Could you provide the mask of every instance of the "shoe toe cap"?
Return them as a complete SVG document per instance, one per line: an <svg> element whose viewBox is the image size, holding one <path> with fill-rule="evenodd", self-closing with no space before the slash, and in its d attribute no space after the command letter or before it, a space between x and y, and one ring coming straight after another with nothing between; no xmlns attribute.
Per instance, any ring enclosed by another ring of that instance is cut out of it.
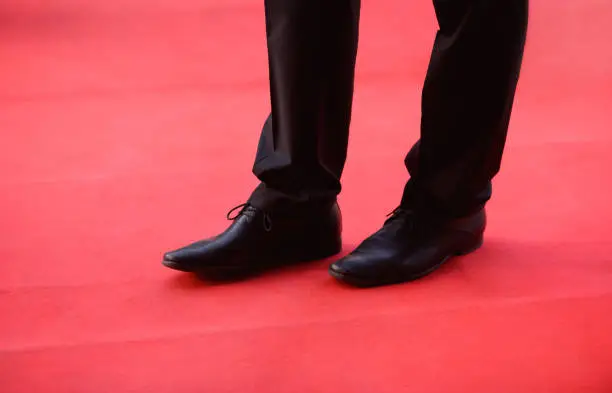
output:
<svg viewBox="0 0 612 393"><path fill-rule="evenodd" d="M205 268L231 262L232 251L223 245L205 240L207 241L201 241L179 249L165 253L163 256L162 264L167 267L177 270L186 271L194 271L200 268Z"/></svg>
<svg viewBox="0 0 612 393"><path fill-rule="evenodd" d="M168 262L177 263L189 263L197 254L188 248L183 248L177 250L166 252L163 256L163 260Z"/></svg>
<svg viewBox="0 0 612 393"><path fill-rule="evenodd" d="M196 264L206 255L206 247L203 247L203 244L192 245L175 250L167 252L163 255L162 264L167 267L178 270L185 271L191 271Z"/></svg>
<svg viewBox="0 0 612 393"><path fill-rule="evenodd" d="M171 251L166 253L163 255L162 264L166 267L176 270L190 272L192 267L190 265L189 261L182 258L180 253L175 251Z"/></svg>
<svg viewBox="0 0 612 393"><path fill-rule="evenodd" d="M372 263L366 260L357 254L358 255L350 255L334 263L330 266L330 270L334 273L345 275L366 276L371 275L375 269Z"/></svg>
<svg viewBox="0 0 612 393"><path fill-rule="evenodd" d="M348 273L348 269L345 268L344 265L343 261L337 261L330 265L330 270L334 273L344 274Z"/></svg>
<svg viewBox="0 0 612 393"><path fill-rule="evenodd" d="M163 261L166 262L178 262L179 260L180 259L175 251L169 251L171 252L166 252L163 256Z"/></svg>

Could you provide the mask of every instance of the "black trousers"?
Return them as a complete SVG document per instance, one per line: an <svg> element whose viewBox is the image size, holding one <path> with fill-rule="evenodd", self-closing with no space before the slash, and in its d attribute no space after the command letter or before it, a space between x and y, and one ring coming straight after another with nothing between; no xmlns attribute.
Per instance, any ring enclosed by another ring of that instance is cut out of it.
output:
<svg viewBox="0 0 612 393"><path fill-rule="evenodd" d="M481 208L491 196L491 180L499 170L524 47L528 15L528 0L433 0L439 25L423 89L421 137L404 159L410 176L400 205L446 216L459 216ZM264 209L284 202L334 201L341 189L340 180L345 162L351 113L361 0L265 0L271 98L271 113L263 126L253 171L261 181L249 202Z"/></svg>

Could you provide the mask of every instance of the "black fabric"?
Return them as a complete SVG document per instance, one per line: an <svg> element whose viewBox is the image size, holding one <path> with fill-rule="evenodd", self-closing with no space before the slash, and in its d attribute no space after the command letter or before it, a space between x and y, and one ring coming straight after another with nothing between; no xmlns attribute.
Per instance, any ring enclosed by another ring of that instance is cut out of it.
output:
<svg viewBox="0 0 612 393"><path fill-rule="evenodd" d="M468 214L481 208L491 196L491 180L499 171L522 58L528 19L528 0L433 0L439 25L423 90L421 137L404 160L411 176L405 188L401 206L456 216ZM271 91L271 113L265 123L260 139L253 171L262 183L251 196L250 203L263 208L281 202L304 202L335 199L341 189L340 180L345 162L351 113L360 6L360 0L266 0L265 4Z"/></svg>

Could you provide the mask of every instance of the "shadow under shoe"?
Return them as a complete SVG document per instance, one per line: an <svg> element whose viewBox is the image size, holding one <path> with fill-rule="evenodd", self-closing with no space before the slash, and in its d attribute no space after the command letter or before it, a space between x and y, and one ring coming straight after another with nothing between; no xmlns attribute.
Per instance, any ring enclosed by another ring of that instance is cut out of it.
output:
<svg viewBox="0 0 612 393"><path fill-rule="evenodd" d="M228 218L234 222L222 233L211 238L199 241L179 249L165 254L162 263L167 267L177 270L196 273L203 278L215 280L233 280L247 277L275 267L291 264L319 260L335 255L340 252L342 247L341 236L341 214L338 205L334 204L325 206L297 206L270 213L249 204L239 206L228 213ZM241 209L236 216L230 216L236 209Z"/></svg>
<svg viewBox="0 0 612 393"><path fill-rule="evenodd" d="M486 214L484 209L465 217L444 222L430 221L412 211L398 208L385 223L383 227L360 244L353 252L330 266L329 272L335 278L350 285L360 287L369 287L393 284L415 280L429 274L439 268L451 257L468 254L479 248L483 242L483 236L486 225Z"/></svg>

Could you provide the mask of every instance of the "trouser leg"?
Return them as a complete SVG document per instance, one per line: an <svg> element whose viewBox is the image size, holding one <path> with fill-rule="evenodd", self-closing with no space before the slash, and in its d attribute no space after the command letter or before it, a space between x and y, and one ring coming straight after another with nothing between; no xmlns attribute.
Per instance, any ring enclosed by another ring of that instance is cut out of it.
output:
<svg viewBox="0 0 612 393"><path fill-rule="evenodd" d="M345 163L352 103L355 61L357 49L360 0L265 0L265 7L270 79L271 111L262 130L253 171L262 182L252 195L250 202L261 207L282 201L297 202L335 199L341 188L340 179Z"/></svg>
<svg viewBox="0 0 612 393"><path fill-rule="evenodd" d="M407 155L405 162L411 176L405 188L402 202L403 206L433 211L438 214L456 216L467 214L484 206L491 196L491 181L499 170L523 54L528 16L528 0L433 0L440 27L436 37L422 95L422 111L421 138Z"/></svg>

